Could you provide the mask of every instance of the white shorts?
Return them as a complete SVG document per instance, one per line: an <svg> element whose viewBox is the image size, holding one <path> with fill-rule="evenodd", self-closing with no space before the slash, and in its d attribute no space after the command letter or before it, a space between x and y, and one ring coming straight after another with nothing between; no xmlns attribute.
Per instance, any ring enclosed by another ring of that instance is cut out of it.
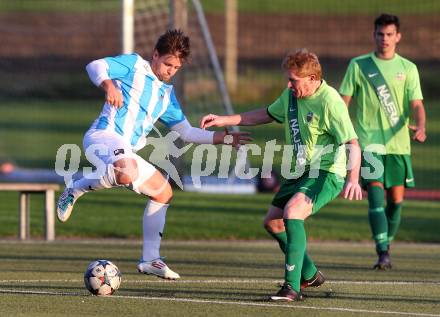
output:
<svg viewBox="0 0 440 317"><path fill-rule="evenodd" d="M106 166L124 158L130 158L135 160L137 164L139 175L137 179L133 184L134 188L141 184L152 176L157 170L154 166L135 153L133 151L130 144L120 135L114 132L105 130L91 129L85 135L83 141L83 147L86 152L87 159L96 167L100 164L105 164Z"/></svg>

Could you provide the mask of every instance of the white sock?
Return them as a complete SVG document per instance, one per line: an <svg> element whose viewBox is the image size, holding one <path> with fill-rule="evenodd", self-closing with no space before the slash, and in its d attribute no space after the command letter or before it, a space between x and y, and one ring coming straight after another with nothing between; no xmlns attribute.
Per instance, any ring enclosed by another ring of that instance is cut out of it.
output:
<svg viewBox="0 0 440 317"><path fill-rule="evenodd" d="M164 228L166 216L166 211L170 204L164 204L160 203L150 200L147 204L144 212L143 221L143 246L142 261L151 261L160 257L160 253L159 253L162 234Z"/></svg>
<svg viewBox="0 0 440 317"><path fill-rule="evenodd" d="M117 186L114 173L114 169L113 165L109 164L106 173L102 176L93 178L83 177L79 179L74 181L72 187L76 192L82 194L90 191L101 190L99 189L109 188Z"/></svg>

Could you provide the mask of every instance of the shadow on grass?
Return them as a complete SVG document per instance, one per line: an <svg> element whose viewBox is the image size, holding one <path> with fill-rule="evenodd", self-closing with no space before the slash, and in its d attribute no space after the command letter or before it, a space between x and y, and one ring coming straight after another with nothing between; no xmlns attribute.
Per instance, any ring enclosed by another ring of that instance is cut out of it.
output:
<svg viewBox="0 0 440 317"><path fill-rule="evenodd" d="M335 291L318 291L316 292L307 292L305 295L306 298L318 298L347 299L355 301L393 302L417 303L436 304L440 303L440 300L433 297L431 298L426 298L426 296L408 295L409 296L401 295L388 295L364 292L357 294Z"/></svg>
<svg viewBox="0 0 440 317"><path fill-rule="evenodd" d="M174 288L170 289L160 289L154 288L153 290L145 289L130 289L124 288L124 292L132 293L129 295L138 296L159 297L163 297L167 298L176 297L176 298L183 297L202 300L223 300L228 301L232 300L249 301L262 301L267 300L270 294L267 293L261 290L251 291L248 289L241 289L226 287L217 287L216 290L208 289L204 290L200 289L195 290L185 289L178 289Z"/></svg>

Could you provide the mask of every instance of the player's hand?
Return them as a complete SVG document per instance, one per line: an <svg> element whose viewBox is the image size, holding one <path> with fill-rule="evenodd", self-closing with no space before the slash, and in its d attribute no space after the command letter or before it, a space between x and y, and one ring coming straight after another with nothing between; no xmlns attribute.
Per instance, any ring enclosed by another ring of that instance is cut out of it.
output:
<svg viewBox="0 0 440 317"><path fill-rule="evenodd" d="M123 104L123 98L121 92L115 88L106 92L106 102L111 105L117 108L120 108Z"/></svg>
<svg viewBox="0 0 440 317"><path fill-rule="evenodd" d="M226 125L222 116L220 116L213 114L209 114L202 117L202 119L200 121L200 128L205 129L211 127L222 127Z"/></svg>
<svg viewBox="0 0 440 317"><path fill-rule="evenodd" d="M362 198L362 191L360 186L358 182L348 181L347 181L344 187L343 193L343 197L346 199L353 200L361 200Z"/></svg>
<svg viewBox="0 0 440 317"><path fill-rule="evenodd" d="M214 144L225 144L234 146L237 149L241 146L249 143L252 139L250 136L250 132L233 132L229 131L225 128L223 132L221 131L216 131L214 135Z"/></svg>
<svg viewBox="0 0 440 317"><path fill-rule="evenodd" d="M120 108L123 104L123 98L121 93L115 86L111 80L104 80L101 85L101 86L104 90L106 94L106 102L111 105L117 108Z"/></svg>
<svg viewBox="0 0 440 317"><path fill-rule="evenodd" d="M418 142L423 143L426 139L426 131L424 127L415 126L413 125L409 125L408 127L413 133L412 139Z"/></svg>

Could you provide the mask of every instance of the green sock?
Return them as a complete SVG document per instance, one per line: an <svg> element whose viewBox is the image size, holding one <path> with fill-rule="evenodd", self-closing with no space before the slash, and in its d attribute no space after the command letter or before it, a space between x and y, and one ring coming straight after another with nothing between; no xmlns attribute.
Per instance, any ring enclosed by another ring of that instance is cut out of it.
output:
<svg viewBox="0 0 440 317"><path fill-rule="evenodd" d="M285 253L285 249L287 242L287 236L285 231L277 233L275 233L268 231L269 234L277 241L282 252Z"/></svg>
<svg viewBox="0 0 440 317"><path fill-rule="evenodd" d="M302 279L307 280L308 280L314 277L318 270L315 265L312 259L308 256L307 252L305 252L304 257L302 269L301 273Z"/></svg>
<svg viewBox="0 0 440 317"><path fill-rule="evenodd" d="M384 207L384 191L382 187L376 186L368 186L368 194L369 208L368 213L369 221L373 237L376 243L376 251L386 251L388 248L388 227L387 218L385 214Z"/></svg>
<svg viewBox="0 0 440 317"><path fill-rule="evenodd" d="M292 219L284 219L285 226L287 235L286 254L285 259L285 282L290 284L295 291L300 292L300 287L301 273L303 264L304 256L306 249L306 235L304 225L304 220Z"/></svg>
<svg viewBox="0 0 440 317"><path fill-rule="evenodd" d="M400 225L401 217L402 203L395 203L391 201L388 201L387 204L385 211L388 222L388 242L390 243L394 238L398 230Z"/></svg>
<svg viewBox="0 0 440 317"><path fill-rule="evenodd" d="M312 278L316 273L318 271L312 259L308 256L307 252L305 252L301 274L301 278L304 280L308 280ZM269 234L277 241L282 252L285 253L285 249L287 242L287 235L285 231L283 232L275 233L268 231Z"/></svg>

